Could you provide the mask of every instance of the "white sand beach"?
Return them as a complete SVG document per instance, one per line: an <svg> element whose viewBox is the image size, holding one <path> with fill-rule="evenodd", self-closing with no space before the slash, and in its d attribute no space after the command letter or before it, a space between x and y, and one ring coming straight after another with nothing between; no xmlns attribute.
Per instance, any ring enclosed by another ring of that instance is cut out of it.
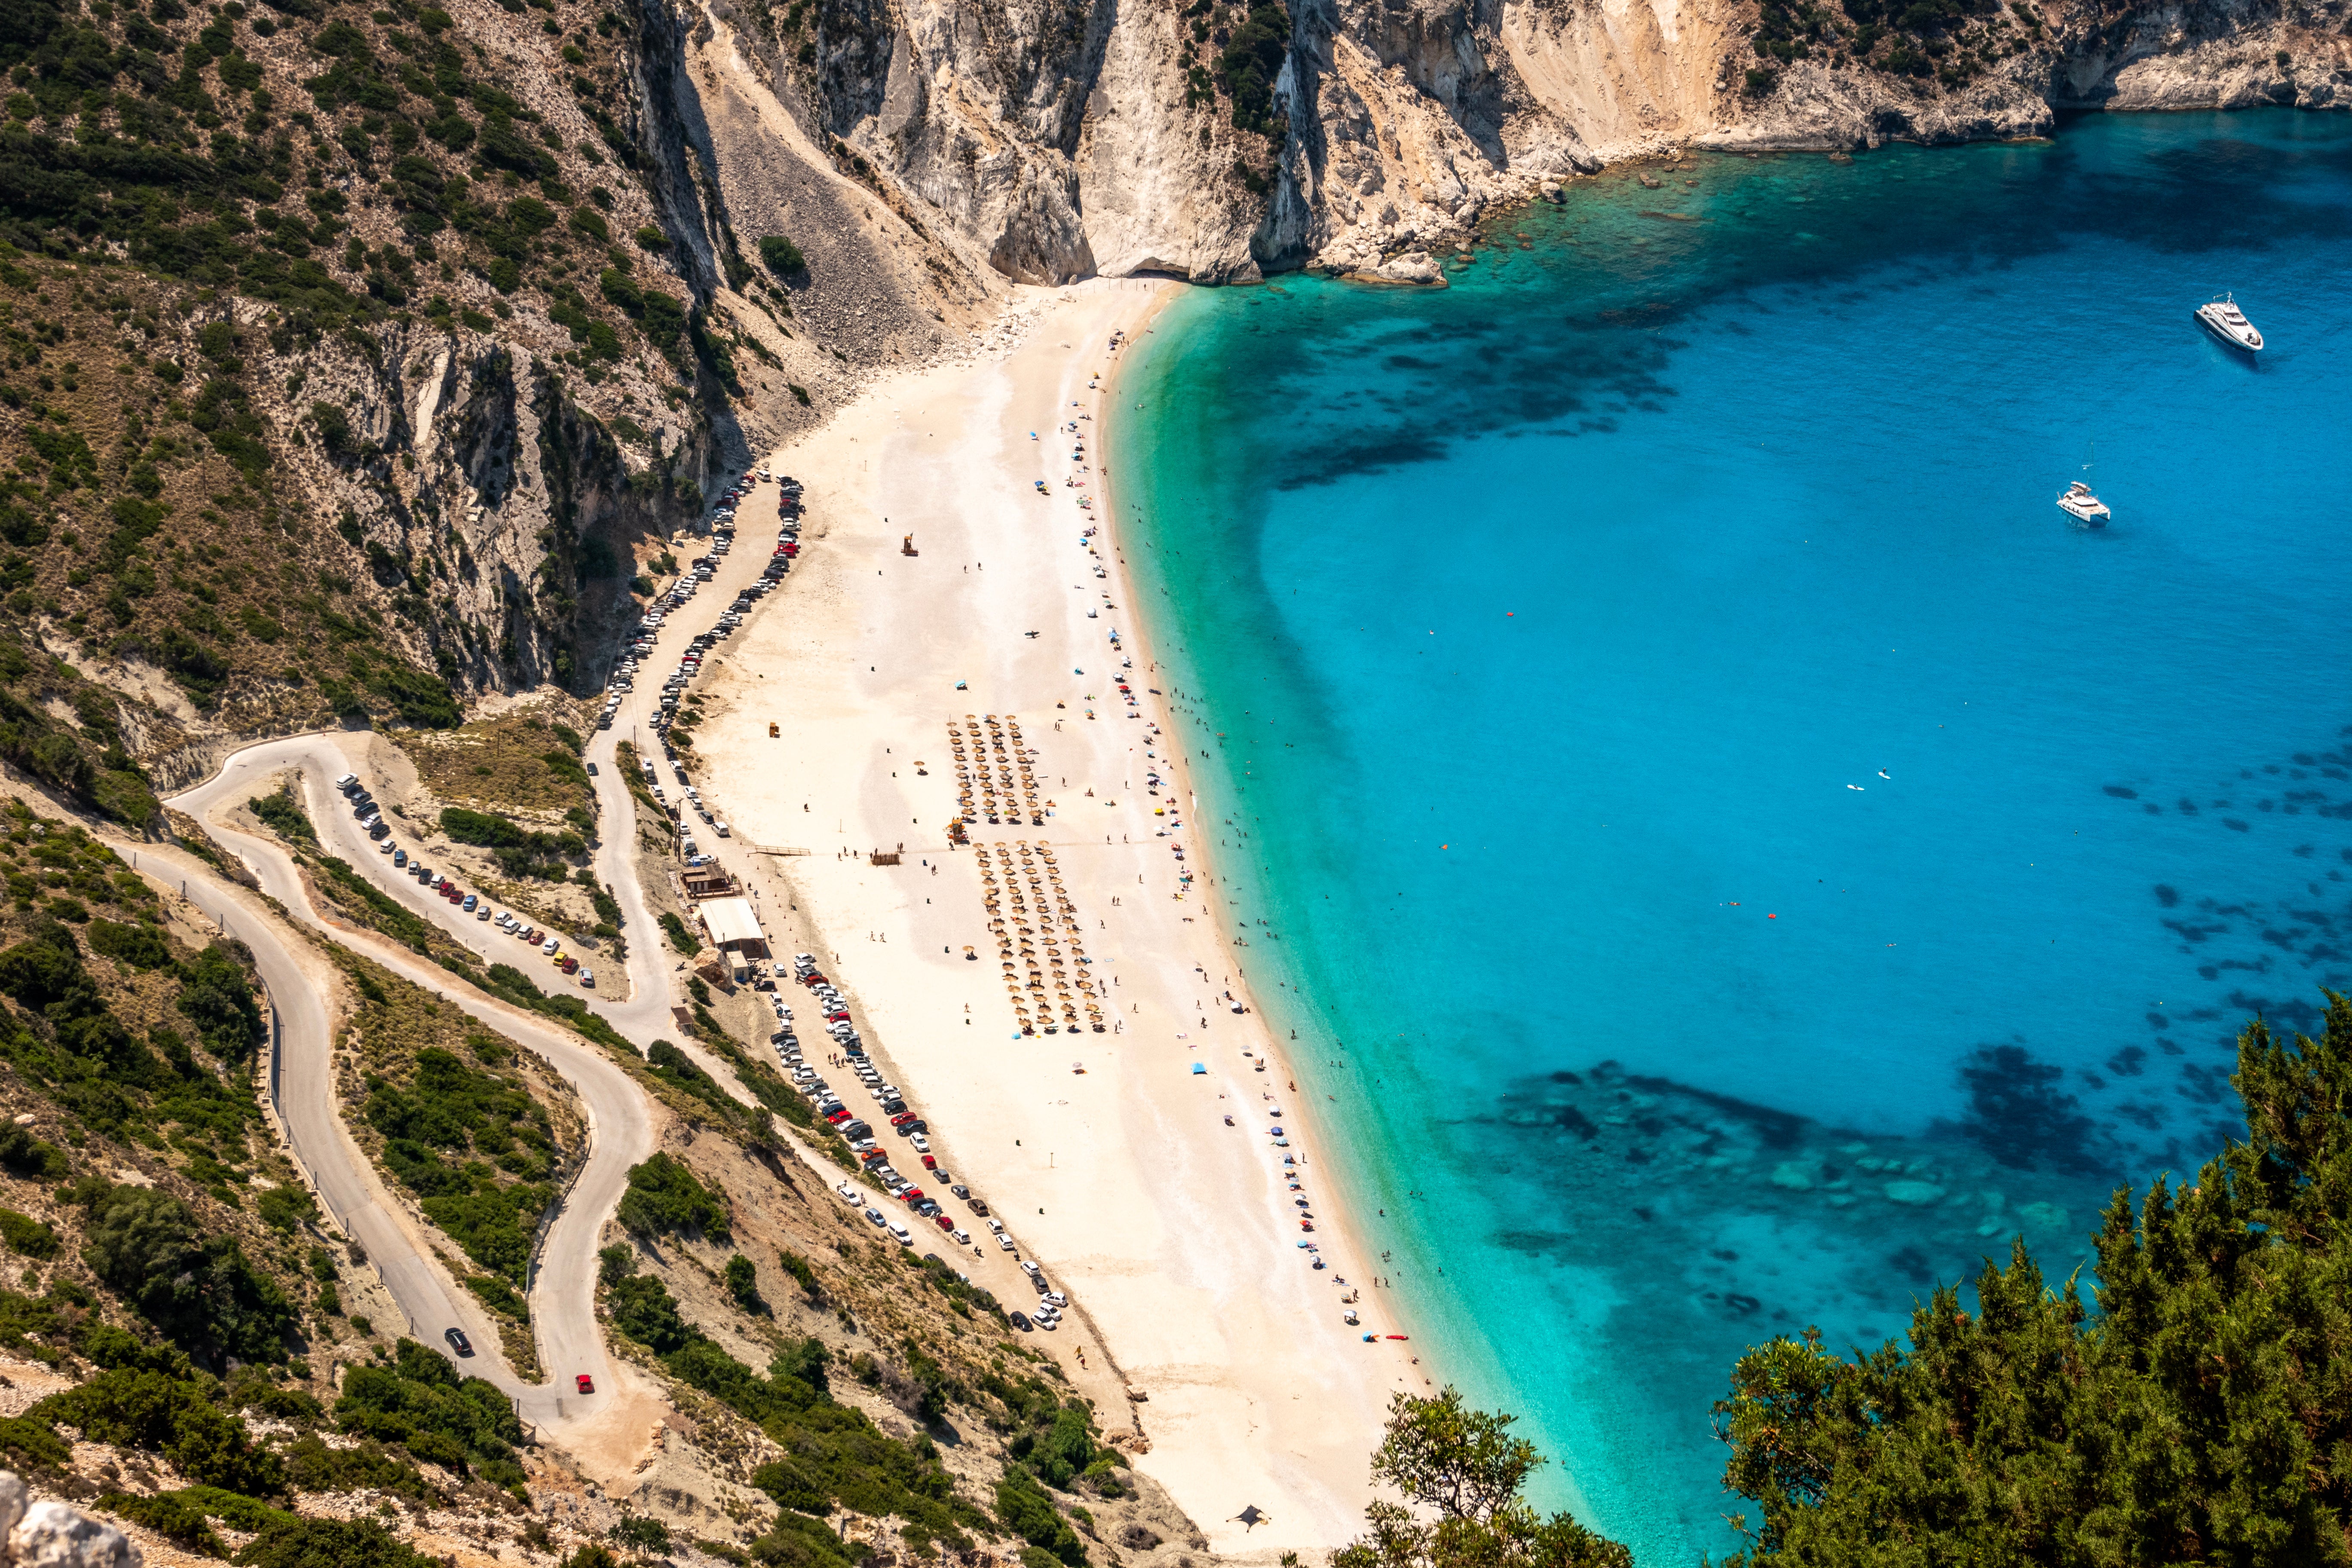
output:
<svg viewBox="0 0 2352 1568"><path fill-rule="evenodd" d="M1159 835L1190 801L1181 758L1160 763L1160 795L1147 795L1147 753L1160 710L1124 574L1108 535L1102 436L1113 333L1142 331L1174 285L1101 279L1070 289L1023 290L1026 336L999 359L902 373L772 461L805 483L809 523L793 573L697 682L711 714L696 731L696 784L734 830L725 858L746 870L783 949L794 921L856 1007L877 1057L929 1121L940 1163L992 1204L1022 1247L1061 1284L1115 1366L1077 1365L1077 1325L1028 1341L1056 1355L1112 1426L1125 1424L1130 1385L1150 1451L1136 1462L1168 1486L1222 1554L1329 1547L1357 1532L1370 1491L1366 1467L1391 1390L1427 1391L1419 1343L1361 1337L1399 1331L1370 1290L1342 1317L1371 1273L1348 1234L1342 1194L1323 1184L1318 1120L1294 1091L1284 1056L1249 1001L1213 910L1214 873L1191 828ZM1000 889L1020 870L1050 896L1042 845L1075 912L1059 938L1070 978L1091 973L1109 1031L1020 1037L983 892L980 851L1027 843L1032 861L997 865ZM973 847L949 848L946 827L960 807L950 728L971 716L1017 721L1046 822L973 826ZM1029 1301L1010 1254L991 1249L962 1263L1011 1306ZM744 508L740 548L766 555L775 491L762 487ZM1139 706L1131 710L1117 689L1124 653ZM868 852L904 845L900 865L875 866ZM1251 1504L1271 1519L1251 1529L1234 1519ZM1299 1158L1297 1192L1284 1180L1284 1154ZM803 1029L814 1061L824 1058L824 1037ZM1181 863L1201 881L1179 898Z"/></svg>

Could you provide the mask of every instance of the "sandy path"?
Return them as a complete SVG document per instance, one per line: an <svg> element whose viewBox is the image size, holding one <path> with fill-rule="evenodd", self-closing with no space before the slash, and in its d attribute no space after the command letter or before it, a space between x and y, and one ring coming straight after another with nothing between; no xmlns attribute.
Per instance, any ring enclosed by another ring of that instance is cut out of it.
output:
<svg viewBox="0 0 2352 1568"><path fill-rule="evenodd" d="M736 830L726 858L749 862L746 842L811 848L806 858L761 858L755 875L812 921L821 958L859 1001L867 1032L930 1121L940 1162L995 1204L1028 1252L1066 1282L1118 1365L1069 1370L1114 1422L1125 1381L1149 1393L1138 1413L1153 1447L1141 1462L1228 1553L1330 1547L1356 1532L1370 1492L1365 1468L1391 1389L1424 1386L1412 1345L1360 1339L1391 1327L1367 1300L1360 1330L1342 1322L1343 1297L1370 1275L1339 1220L1280 1062L1260 1073L1245 1053L1276 1053L1255 1014L1236 1017L1215 998L1246 995L1202 889L1177 900L1171 842L1145 790L1142 764L1157 702L1135 678L1145 717L1129 718L1113 683L1109 629L1139 640L1118 555L1074 501L1101 486L1051 427L1104 406L1088 380L1113 363L1107 341L1148 321L1168 287L1135 280L1017 293L1039 319L1008 358L898 376L772 461L806 482L812 525L788 591L768 600L701 682L715 713L699 731L698 783ZM1045 826L975 826L979 842L1051 842L1118 1033L1016 1037L971 849L948 850L944 826L958 809L946 724L967 714L1019 715L1042 794L1057 804ZM1284 1152L1298 1156L1318 1229L1302 1236L1279 1168ZM987 1258L974 1277L1018 1302L1009 1261ZM763 553L769 522L764 490L740 537ZM1273 1516L1262 1535L1232 1521L1249 1503ZM1291 1147L1270 1145L1267 1110L1279 1106ZM1079 419L1090 464L1100 464L1098 423ZM866 852L904 844L903 864L877 868ZM1318 1241L1329 1268L1314 1271L1300 1240ZM1068 1354L1067 1331L1030 1342Z"/></svg>

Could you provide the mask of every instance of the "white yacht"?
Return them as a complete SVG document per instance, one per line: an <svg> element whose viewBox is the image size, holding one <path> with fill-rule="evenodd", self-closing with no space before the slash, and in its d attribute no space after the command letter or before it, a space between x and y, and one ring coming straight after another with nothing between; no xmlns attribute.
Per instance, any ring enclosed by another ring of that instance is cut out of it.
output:
<svg viewBox="0 0 2352 1568"><path fill-rule="evenodd" d="M2085 483L2076 480L2057 499L2057 505L2084 525L2093 528L2104 528L2111 517L2110 509L2096 497Z"/></svg>
<svg viewBox="0 0 2352 1568"><path fill-rule="evenodd" d="M2250 353L2259 353L2263 347L2263 339L2235 302L2231 293L2218 296L2194 312L2195 318L2223 342Z"/></svg>

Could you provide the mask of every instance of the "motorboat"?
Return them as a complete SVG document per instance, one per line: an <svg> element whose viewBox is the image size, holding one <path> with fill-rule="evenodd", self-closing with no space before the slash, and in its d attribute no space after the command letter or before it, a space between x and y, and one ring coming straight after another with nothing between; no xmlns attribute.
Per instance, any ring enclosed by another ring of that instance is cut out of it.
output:
<svg viewBox="0 0 2352 1568"><path fill-rule="evenodd" d="M2057 505L2083 526L2094 529L2104 528L2111 519L2111 510L2096 497L2087 483L2087 477L2094 465L2095 455L2095 447L2087 452L2083 470L2086 478L2073 482L2057 499Z"/></svg>
<svg viewBox="0 0 2352 1568"><path fill-rule="evenodd" d="M2087 527L2099 528L2105 526L2112 515L2109 508L2097 498L2086 484L2076 480L2058 498L2057 506Z"/></svg>
<svg viewBox="0 0 2352 1568"><path fill-rule="evenodd" d="M2223 293L2196 310L2193 315L2206 329L2227 344L2251 353L2260 353L2264 345L2263 337L2235 303L2231 293Z"/></svg>

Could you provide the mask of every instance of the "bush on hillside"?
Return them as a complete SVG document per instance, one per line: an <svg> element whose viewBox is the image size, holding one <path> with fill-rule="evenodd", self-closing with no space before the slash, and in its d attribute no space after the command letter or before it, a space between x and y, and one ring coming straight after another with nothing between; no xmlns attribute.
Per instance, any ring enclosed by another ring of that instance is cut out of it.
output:
<svg viewBox="0 0 2352 1568"><path fill-rule="evenodd" d="M689 1167L665 1152L656 1152L651 1158L629 1170L627 1189L618 1207L617 1217L626 1229L644 1237L675 1234L723 1239L729 1236L726 1208L719 1196L698 1181Z"/></svg>
<svg viewBox="0 0 2352 1568"><path fill-rule="evenodd" d="M792 240L782 236L767 236L759 240L759 250L763 263L779 276L786 276L803 269L806 265L805 256Z"/></svg>

